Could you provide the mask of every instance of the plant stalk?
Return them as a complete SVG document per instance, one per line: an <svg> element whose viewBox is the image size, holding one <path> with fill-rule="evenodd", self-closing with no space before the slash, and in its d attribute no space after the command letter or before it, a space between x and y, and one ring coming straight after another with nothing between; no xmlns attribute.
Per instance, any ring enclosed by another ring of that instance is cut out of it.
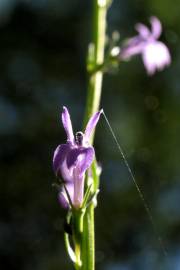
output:
<svg viewBox="0 0 180 270"><path fill-rule="evenodd" d="M108 7L107 0L93 0L93 27L92 42L91 46L92 50L89 52L88 61L87 65L91 66L91 70L92 71L88 70L89 74L89 78L88 87L87 97L86 110L84 120L84 127L88 120L93 114L99 110L102 89L103 71L97 69L97 66L104 64L104 55L106 36L106 16ZM92 202L88 207L85 214L84 218L84 222L82 238L82 270L95 270L95 244L94 221L94 205ZM95 180L92 184L92 192L95 192L96 187ZM93 132L90 141L93 145L94 134ZM94 180L98 175L92 175ZM93 166L96 167L96 163L94 162ZM98 170L92 170L96 172Z"/></svg>

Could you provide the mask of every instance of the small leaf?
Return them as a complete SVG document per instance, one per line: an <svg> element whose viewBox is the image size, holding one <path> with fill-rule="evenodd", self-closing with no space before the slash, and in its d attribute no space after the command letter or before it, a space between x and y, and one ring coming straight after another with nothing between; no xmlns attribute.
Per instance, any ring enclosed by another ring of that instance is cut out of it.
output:
<svg viewBox="0 0 180 270"><path fill-rule="evenodd" d="M73 207L72 200L71 199L68 191L65 184L63 182L63 186L67 196L69 204L71 207L72 209Z"/></svg>
<svg viewBox="0 0 180 270"><path fill-rule="evenodd" d="M89 185L86 191L82 205L81 209L82 207L82 209L87 207L86 206L88 200L90 196L92 185L93 184Z"/></svg>
<svg viewBox="0 0 180 270"><path fill-rule="evenodd" d="M97 204L97 196L100 191L101 190L97 189L96 192L95 192L90 196L89 200L86 205L87 208L92 202L96 208Z"/></svg>
<svg viewBox="0 0 180 270"><path fill-rule="evenodd" d="M65 233L64 232L64 237L66 249L68 254L70 258L73 263L76 263L76 257L74 252L72 248L71 247L69 239L69 234Z"/></svg>

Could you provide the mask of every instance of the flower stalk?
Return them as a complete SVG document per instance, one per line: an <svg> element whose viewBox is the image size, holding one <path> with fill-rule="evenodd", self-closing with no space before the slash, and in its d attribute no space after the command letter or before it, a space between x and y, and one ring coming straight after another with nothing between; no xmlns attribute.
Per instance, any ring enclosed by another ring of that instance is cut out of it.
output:
<svg viewBox="0 0 180 270"><path fill-rule="evenodd" d="M87 70L89 77L87 96L86 106L86 110L84 120L84 126L92 114L98 111L100 103L102 87L103 71L98 69L99 66L103 65L104 61L104 53L106 37L106 18L107 10L109 5L107 0L93 0L93 20L92 39L92 43L90 43L88 52L87 63ZM91 139L91 144L93 141L93 133Z"/></svg>
<svg viewBox="0 0 180 270"><path fill-rule="evenodd" d="M89 118L89 117L99 110L100 101L101 97L103 74L103 70L98 70L97 66L103 65L104 61L104 54L106 38L106 16L110 1L106 0L94 0L93 5L93 25L92 42L89 46L87 61L87 70L89 77L87 97L86 106L86 110L84 120L84 126ZM94 223L94 205L92 201L86 210L84 218L84 222L82 238L82 270L95 270L95 246ZM92 185L91 192L94 193L97 191L98 173L96 162L94 161L92 165ZM91 134L90 141L93 145L94 132ZM85 182L88 183L88 175Z"/></svg>
<svg viewBox="0 0 180 270"><path fill-rule="evenodd" d="M67 215L65 231L65 243L67 252L69 256L74 264L76 270L80 270L82 265L82 243L84 231L83 226L83 220L85 212L91 202L96 194L91 193L92 184L90 184L84 192L84 187L85 173L91 166L95 157L95 153L94 149L89 143L91 135L99 120L102 110L98 111L90 117L84 130L85 132L79 131L74 134L70 115L68 110L64 105L61 117L62 123L67 136L66 143L58 145L54 152L53 159L53 168L56 175L59 179L61 184L58 188L58 196L61 206L68 210ZM73 243L73 247L71 247L71 242Z"/></svg>

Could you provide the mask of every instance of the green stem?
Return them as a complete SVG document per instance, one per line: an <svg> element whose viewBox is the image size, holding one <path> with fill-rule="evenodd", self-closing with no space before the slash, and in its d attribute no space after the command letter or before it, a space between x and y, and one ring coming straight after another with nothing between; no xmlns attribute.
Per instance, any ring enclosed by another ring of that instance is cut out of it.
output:
<svg viewBox="0 0 180 270"><path fill-rule="evenodd" d="M73 233L74 247L75 251L74 249L76 259L75 262L75 266L76 270L80 270L81 268L82 263L81 259L82 241L83 226L84 210L80 209L73 209L73 215L72 213L73 219Z"/></svg>
<svg viewBox="0 0 180 270"><path fill-rule="evenodd" d="M99 109L102 87L103 72L102 70L98 70L96 71L96 69L99 65L103 65L104 61L104 54L105 42L106 34L105 36L106 26L106 19L107 7L106 0L94 0L93 7L93 40L92 44L91 44L93 48L91 54L93 55L89 56L91 62L92 68L95 72L91 73L89 73L89 79L88 88L87 99L85 116L84 121L84 126L85 126L88 120L92 115L94 113ZM104 1L104 5L97 4ZM91 138L91 144L93 141L93 135Z"/></svg>
<svg viewBox="0 0 180 270"><path fill-rule="evenodd" d="M91 55L89 55L89 59L90 63L88 63L95 72L89 72L89 79L88 88L86 109L84 121L84 127L91 115L99 110L100 101L101 97L102 85L103 75L103 71L97 69L97 66L103 65L104 61L104 55L106 32L106 16L108 7L107 0L94 0L93 7L93 40L91 46L92 46ZM84 222L82 240L82 270L95 270L95 251L94 228L94 206L92 202L87 209L84 218ZM96 188L95 185L95 179L92 185L92 192L94 192ZM93 144L94 132L91 137L91 144ZM98 178L94 174L94 178ZM94 162L93 166L96 166Z"/></svg>

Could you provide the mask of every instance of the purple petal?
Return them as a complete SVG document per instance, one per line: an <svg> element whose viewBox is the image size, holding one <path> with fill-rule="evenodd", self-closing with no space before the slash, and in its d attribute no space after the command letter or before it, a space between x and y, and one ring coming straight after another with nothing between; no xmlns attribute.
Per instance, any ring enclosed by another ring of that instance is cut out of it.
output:
<svg viewBox="0 0 180 270"><path fill-rule="evenodd" d="M63 191L60 191L58 195L58 200L62 207L66 209L69 208L69 204L67 200L66 195Z"/></svg>
<svg viewBox="0 0 180 270"><path fill-rule="evenodd" d="M129 39L127 43L123 46L120 52L120 59L123 60L127 60L131 57L138 54L142 53L143 50L145 45L146 41L143 40L141 36L136 36L136 37Z"/></svg>
<svg viewBox="0 0 180 270"><path fill-rule="evenodd" d="M94 152L94 148L92 147L88 147L85 152L84 152L78 156L78 165L77 165L79 168L80 174L83 174L91 165L94 159L95 154Z"/></svg>
<svg viewBox="0 0 180 270"><path fill-rule="evenodd" d="M67 108L64 105L62 115L62 122L67 135L67 140L72 143L74 142L74 138L72 125L69 113Z"/></svg>
<svg viewBox="0 0 180 270"><path fill-rule="evenodd" d="M69 168L74 167L76 166L78 161L78 157L84 150L84 148L75 148L73 149L68 153L66 163L67 161L67 167Z"/></svg>
<svg viewBox="0 0 180 270"><path fill-rule="evenodd" d="M69 168L78 167L81 175L90 167L93 161L94 157L94 148L92 147L82 147L73 149L68 153L67 158L67 167Z"/></svg>
<svg viewBox="0 0 180 270"><path fill-rule="evenodd" d="M99 120L100 116L102 112L102 110L99 110L101 111L95 113L89 120L86 127L85 132L84 134L87 141L88 141L93 130L95 129L96 125Z"/></svg>
<svg viewBox="0 0 180 270"><path fill-rule="evenodd" d="M57 147L54 153L53 160L53 168L56 175L63 178L65 182L66 181L72 181L72 169L67 167L66 159L68 154L71 150L72 149L70 145L68 144L62 144Z"/></svg>
<svg viewBox="0 0 180 270"><path fill-rule="evenodd" d="M152 31L152 36L156 39L158 39L160 36L162 32L162 26L160 21L157 17L153 16L150 18L150 20Z"/></svg>
<svg viewBox="0 0 180 270"><path fill-rule="evenodd" d="M59 145L54 152L53 161L53 168L56 175L57 175L59 168L64 160L66 156L68 151L69 151L69 145L67 144L61 144L63 145Z"/></svg>
<svg viewBox="0 0 180 270"><path fill-rule="evenodd" d="M149 32L148 26L147 28L144 24L139 23L135 25L135 28L140 35L143 39L147 39L150 34L150 30Z"/></svg>
<svg viewBox="0 0 180 270"><path fill-rule="evenodd" d="M60 203L63 208L69 208L69 202L65 191L64 188L62 188L58 195L58 199ZM73 202L74 192L74 184L72 183L68 183L67 185L66 183L66 188L68 192L72 202Z"/></svg>
<svg viewBox="0 0 180 270"><path fill-rule="evenodd" d="M142 55L144 64L148 74L151 75L153 75L156 70L160 70L164 69L164 67L168 66L171 62L171 57L168 49L163 42L155 41L154 42L148 43L145 48Z"/></svg>
<svg viewBox="0 0 180 270"><path fill-rule="evenodd" d="M73 205L77 208L78 208L82 205L84 194L84 175L81 175L79 167L76 167L73 172L74 178L74 192Z"/></svg>

